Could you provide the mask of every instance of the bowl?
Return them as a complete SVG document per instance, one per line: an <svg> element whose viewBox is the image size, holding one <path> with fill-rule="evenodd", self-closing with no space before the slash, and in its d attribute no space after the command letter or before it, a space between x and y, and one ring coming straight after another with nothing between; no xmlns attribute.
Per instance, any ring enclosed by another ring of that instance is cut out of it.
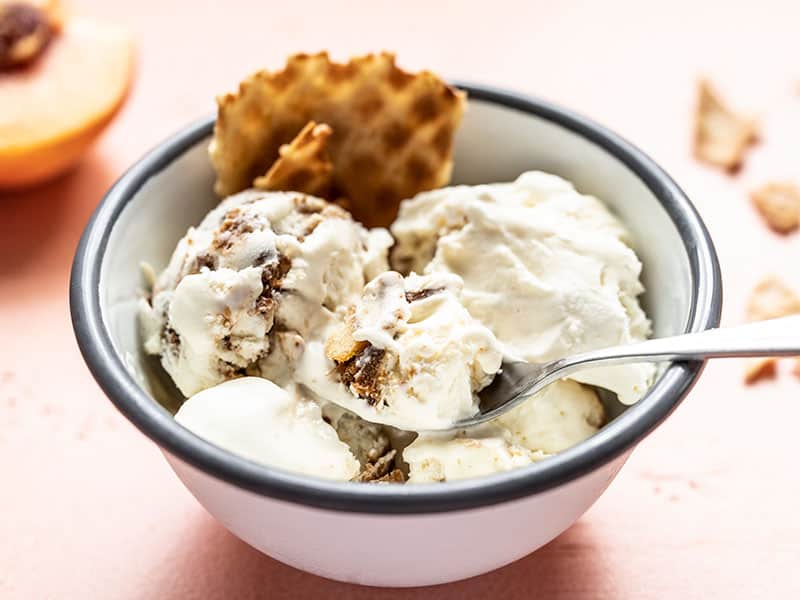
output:
<svg viewBox="0 0 800 600"><path fill-rule="evenodd" d="M620 413L595 435L566 451L531 466L482 478L428 485L372 485L322 480L256 464L201 439L173 419L177 393L154 359L143 355L136 325L136 305L141 293L140 262L147 261L157 269L164 267L177 241L218 201L212 194L213 173L206 153L214 118L205 118L169 138L132 166L108 192L89 222L77 250L70 285L71 315L81 352L98 383L121 412L159 447L179 478L201 504L229 530L250 545L284 563L331 579L380 586L414 586L444 583L484 573L516 560L549 542L576 521L608 487L634 448L684 399L703 369L702 362L668 364L646 396ZM691 202L667 174L639 150L610 131L574 113L542 101L477 85L462 85L471 101L455 143L454 182L471 184L511 180L528 169L548 170L573 182L580 191L600 197L630 229L636 251L644 264L643 279L647 291L642 300L657 337L717 327L721 308L720 271L712 241Z"/></svg>

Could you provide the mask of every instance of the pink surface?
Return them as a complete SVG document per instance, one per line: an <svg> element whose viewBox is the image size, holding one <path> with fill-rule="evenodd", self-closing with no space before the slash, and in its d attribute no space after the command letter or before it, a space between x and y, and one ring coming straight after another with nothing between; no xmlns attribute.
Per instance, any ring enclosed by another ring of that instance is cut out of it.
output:
<svg viewBox="0 0 800 600"><path fill-rule="evenodd" d="M616 129L659 161L696 202L716 242L725 275L725 323L741 322L747 293L763 272L781 272L797 286L800 234L784 238L770 234L752 210L745 191L771 177L800 179L797 146L800 128L797 55L799 11L796 2L759 1L746 10L729 2L674 0L660 7L641 2L333 2L285 3L225 2L224 16L209 2L75 1L80 10L125 21L139 33L140 72L128 105L98 146L77 171L37 191L0 196L0 592L1 598L274 598L335 596L349 598L463 597L562 598L787 598L800 596L800 498L799 381L786 370L776 382L743 387L740 361L714 362L680 410L642 444L612 487L578 524L541 551L495 573L456 584L419 591L374 590L330 582L289 568L248 548L209 517L177 481L155 447L120 416L94 384L77 351L68 319L67 290L69 264L80 232L101 195L127 165L173 130L212 109L212 95L232 87L243 75L262 65L277 66L290 51L329 48L339 57L372 49L396 49L404 66L428 66L446 75L514 88L568 105ZM689 147L694 78L709 73L736 104L763 117L764 143L751 153L744 171L734 179L693 163Z"/></svg>

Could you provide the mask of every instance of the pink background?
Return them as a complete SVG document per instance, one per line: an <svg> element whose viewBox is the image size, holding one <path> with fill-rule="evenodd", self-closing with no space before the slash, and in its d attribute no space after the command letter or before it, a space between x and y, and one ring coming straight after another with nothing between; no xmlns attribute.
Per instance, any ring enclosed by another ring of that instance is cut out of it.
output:
<svg viewBox="0 0 800 600"><path fill-rule="evenodd" d="M747 199L747 189L772 177L800 179L800 66L797 61L800 11L794 1L736 3L720 0L542 2L253 2L81 0L73 3L77 10L128 23L139 35L139 73L129 101L117 120L78 170L38 190L0 196L0 598L254 598L258 597L431 598L787 598L800 596L800 498L799 381L787 371L777 380L746 389L741 383L741 361L715 362L678 412L641 445L617 481L578 524L538 553L488 575L444 587L410 591L375 590L334 583L297 571L250 550L209 517L172 475L156 448L122 418L97 388L79 356L68 319L67 288L69 266L81 229L103 193L126 166L171 132L213 109L212 98L258 67L279 65L289 52L330 48L337 57L383 48L397 51L403 66L432 68L447 76L509 87L559 102L595 118L635 142L671 172L702 211L717 245L725 277L725 323L740 323L748 291L763 273L775 271L797 284L800 234L778 238L762 225ZM762 117L765 141L751 153L744 171L734 179L694 163L689 148L694 79L708 73L736 105Z"/></svg>

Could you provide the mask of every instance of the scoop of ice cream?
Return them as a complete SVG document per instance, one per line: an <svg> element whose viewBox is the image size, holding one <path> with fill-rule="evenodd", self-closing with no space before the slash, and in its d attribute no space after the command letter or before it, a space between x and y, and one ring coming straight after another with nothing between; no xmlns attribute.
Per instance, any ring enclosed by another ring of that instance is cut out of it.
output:
<svg viewBox="0 0 800 600"><path fill-rule="evenodd" d="M287 383L292 363L303 353L304 339L327 326L339 306L351 304L359 297L366 280L387 268L386 253L393 240L384 229L368 231L341 208L316 198L296 193L250 191L229 197L207 215L198 227L190 229L178 245L167 267L156 280L150 302L143 301L140 313L146 351L161 355L162 363L183 393L188 396L236 375L256 374Z"/></svg>
<svg viewBox="0 0 800 600"><path fill-rule="evenodd" d="M332 403L327 403L322 406L323 418L335 429L340 440L347 444L362 466L375 461L392 449L389 437L384 426L366 421L354 414Z"/></svg>
<svg viewBox="0 0 800 600"><path fill-rule="evenodd" d="M404 272L455 273L465 281L461 300L474 318L488 327L502 343L506 355L537 363L592 349L638 341L647 337L651 326L636 298L644 291L639 279L642 265L627 242L626 230L598 199L578 193L568 181L542 172L527 172L511 183L452 187L423 193L401 204L400 215L391 228L397 242L392 254L393 267ZM626 403L634 403L649 387L655 370L650 363L599 368L577 374L574 379L611 389Z"/></svg>
<svg viewBox="0 0 800 600"><path fill-rule="evenodd" d="M161 353L162 363L179 388L188 395L211 386L244 371L269 348L268 333L273 325L273 310L261 311L258 304L263 291L262 270L256 266L238 271L226 268L187 276L181 280L173 291L162 292L154 297L152 309L146 302L142 303L142 322L146 337L145 348L148 352Z"/></svg>
<svg viewBox="0 0 800 600"><path fill-rule="evenodd" d="M359 473L360 465L346 444L339 440L335 430L323 420L319 406L312 401L303 398L294 391L289 392L262 378L246 377L225 382L200 392L186 401L175 416L176 420L201 437L236 454L259 463L291 471L328 479L350 480Z"/></svg>
<svg viewBox="0 0 800 600"><path fill-rule="evenodd" d="M449 425L457 420L474 414L477 410L476 393L488 384L501 366L500 346L490 331L469 315L459 300L461 281L457 276L445 273L404 278L397 272L385 272L368 283L361 298L329 337L324 348L321 343L309 343L296 371L297 380L322 398L348 409L367 420L413 430Z"/></svg>
<svg viewBox="0 0 800 600"><path fill-rule="evenodd" d="M448 434L422 434L403 451L403 458L409 465L409 482L444 481L491 474L535 462L579 443L599 430L605 419L604 409L594 391L574 381L561 380L544 389L510 412L486 425Z"/></svg>
<svg viewBox="0 0 800 600"><path fill-rule="evenodd" d="M480 434L473 433L469 436L459 435L455 437L438 437L423 435L409 445L403 452L403 458L409 465L408 483L424 483L441 482L483 476L501 472L527 465L546 457L544 453L531 451L508 440L504 432L495 427L483 427Z"/></svg>
<svg viewBox="0 0 800 600"><path fill-rule="evenodd" d="M589 388L572 380L561 380L545 388L520 405L494 421L499 426L506 430L513 442L533 451L541 451L552 454L562 451L582 441L598 431L605 421L605 410L596 393Z"/></svg>

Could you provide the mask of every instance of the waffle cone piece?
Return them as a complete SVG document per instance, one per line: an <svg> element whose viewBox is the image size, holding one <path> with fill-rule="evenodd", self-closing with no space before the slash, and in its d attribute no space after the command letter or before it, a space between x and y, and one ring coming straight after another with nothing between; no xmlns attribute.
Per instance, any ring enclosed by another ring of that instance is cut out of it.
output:
<svg viewBox="0 0 800 600"><path fill-rule="evenodd" d="M774 231L785 234L797 229L800 224L800 187L788 182L771 182L751 192L751 199L766 222Z"/></svg>
<svg viewBox="0 0 800 600"><path fill-rule="evenodd" d="M747 307L748 321L758 321L779 318L796 314L800 314L800 296L789 286L776 276L769 276L761 281L752 291ZM745 383L751 384L766 378L773 378L777 375L778 357L760 357L747 360L745 371ZM796 363L800 366L800 358L798 358ZM796 372L800 376L800 369Z"/></svg>
<svg viewBox="0 0 800 600"><path fill-rule="evenodd" d="M388 225L396 215L399 201L422 191L445 185L449 180L452 167L452 147L454 134L461 120L466 102L466 94L450 86L428 70L412 74L397 68L393 54L383 53L354 58L343 64L332 62L326 52L313 55L299 54L289 58L284 69L272 72L259 71L241 83L237 92L218 97L218 115L210 150L211 159L217 174L215 190L219 196L226 196L249 187L278 160L281 146L289 142L311 121L328 124L333 131L326 143L332 164L332 186L328 198L345 197L355 217L369 226Z"/></svg>
<svg viewBox="0 0 800 600"><path fill-rule="evenodd" d="M698 101L695 119L695 154L697 158L707 163L721 168L729 172L734 172L740 168L749 147L758 140L758 127L755 121L734 112L726 106L708 81L700 80L698 87Z"/></svg>
<svg viewBox="0 0 800 600"><path fill-rule="evenodd" d="M290 143L282 145L279 150L279 157L264 176L256 178L253 185L259 189L270 191L295 191L319 197L327 197L331 190L333 165L327 151L327 143L332 131L328 125L310 121Z"/></svg>
<svg viewBox="0 0 800 600"><path fill-rule="evenodd" d="M351 311L347 316L344 322L338 325L327 339L325 343L325 353L327 357L337 363L345 362L355 357L356 355L367 347L368 343L364 341L358 341L353 338L353 332L355 327L353 321L353 312Z"/></svg>

